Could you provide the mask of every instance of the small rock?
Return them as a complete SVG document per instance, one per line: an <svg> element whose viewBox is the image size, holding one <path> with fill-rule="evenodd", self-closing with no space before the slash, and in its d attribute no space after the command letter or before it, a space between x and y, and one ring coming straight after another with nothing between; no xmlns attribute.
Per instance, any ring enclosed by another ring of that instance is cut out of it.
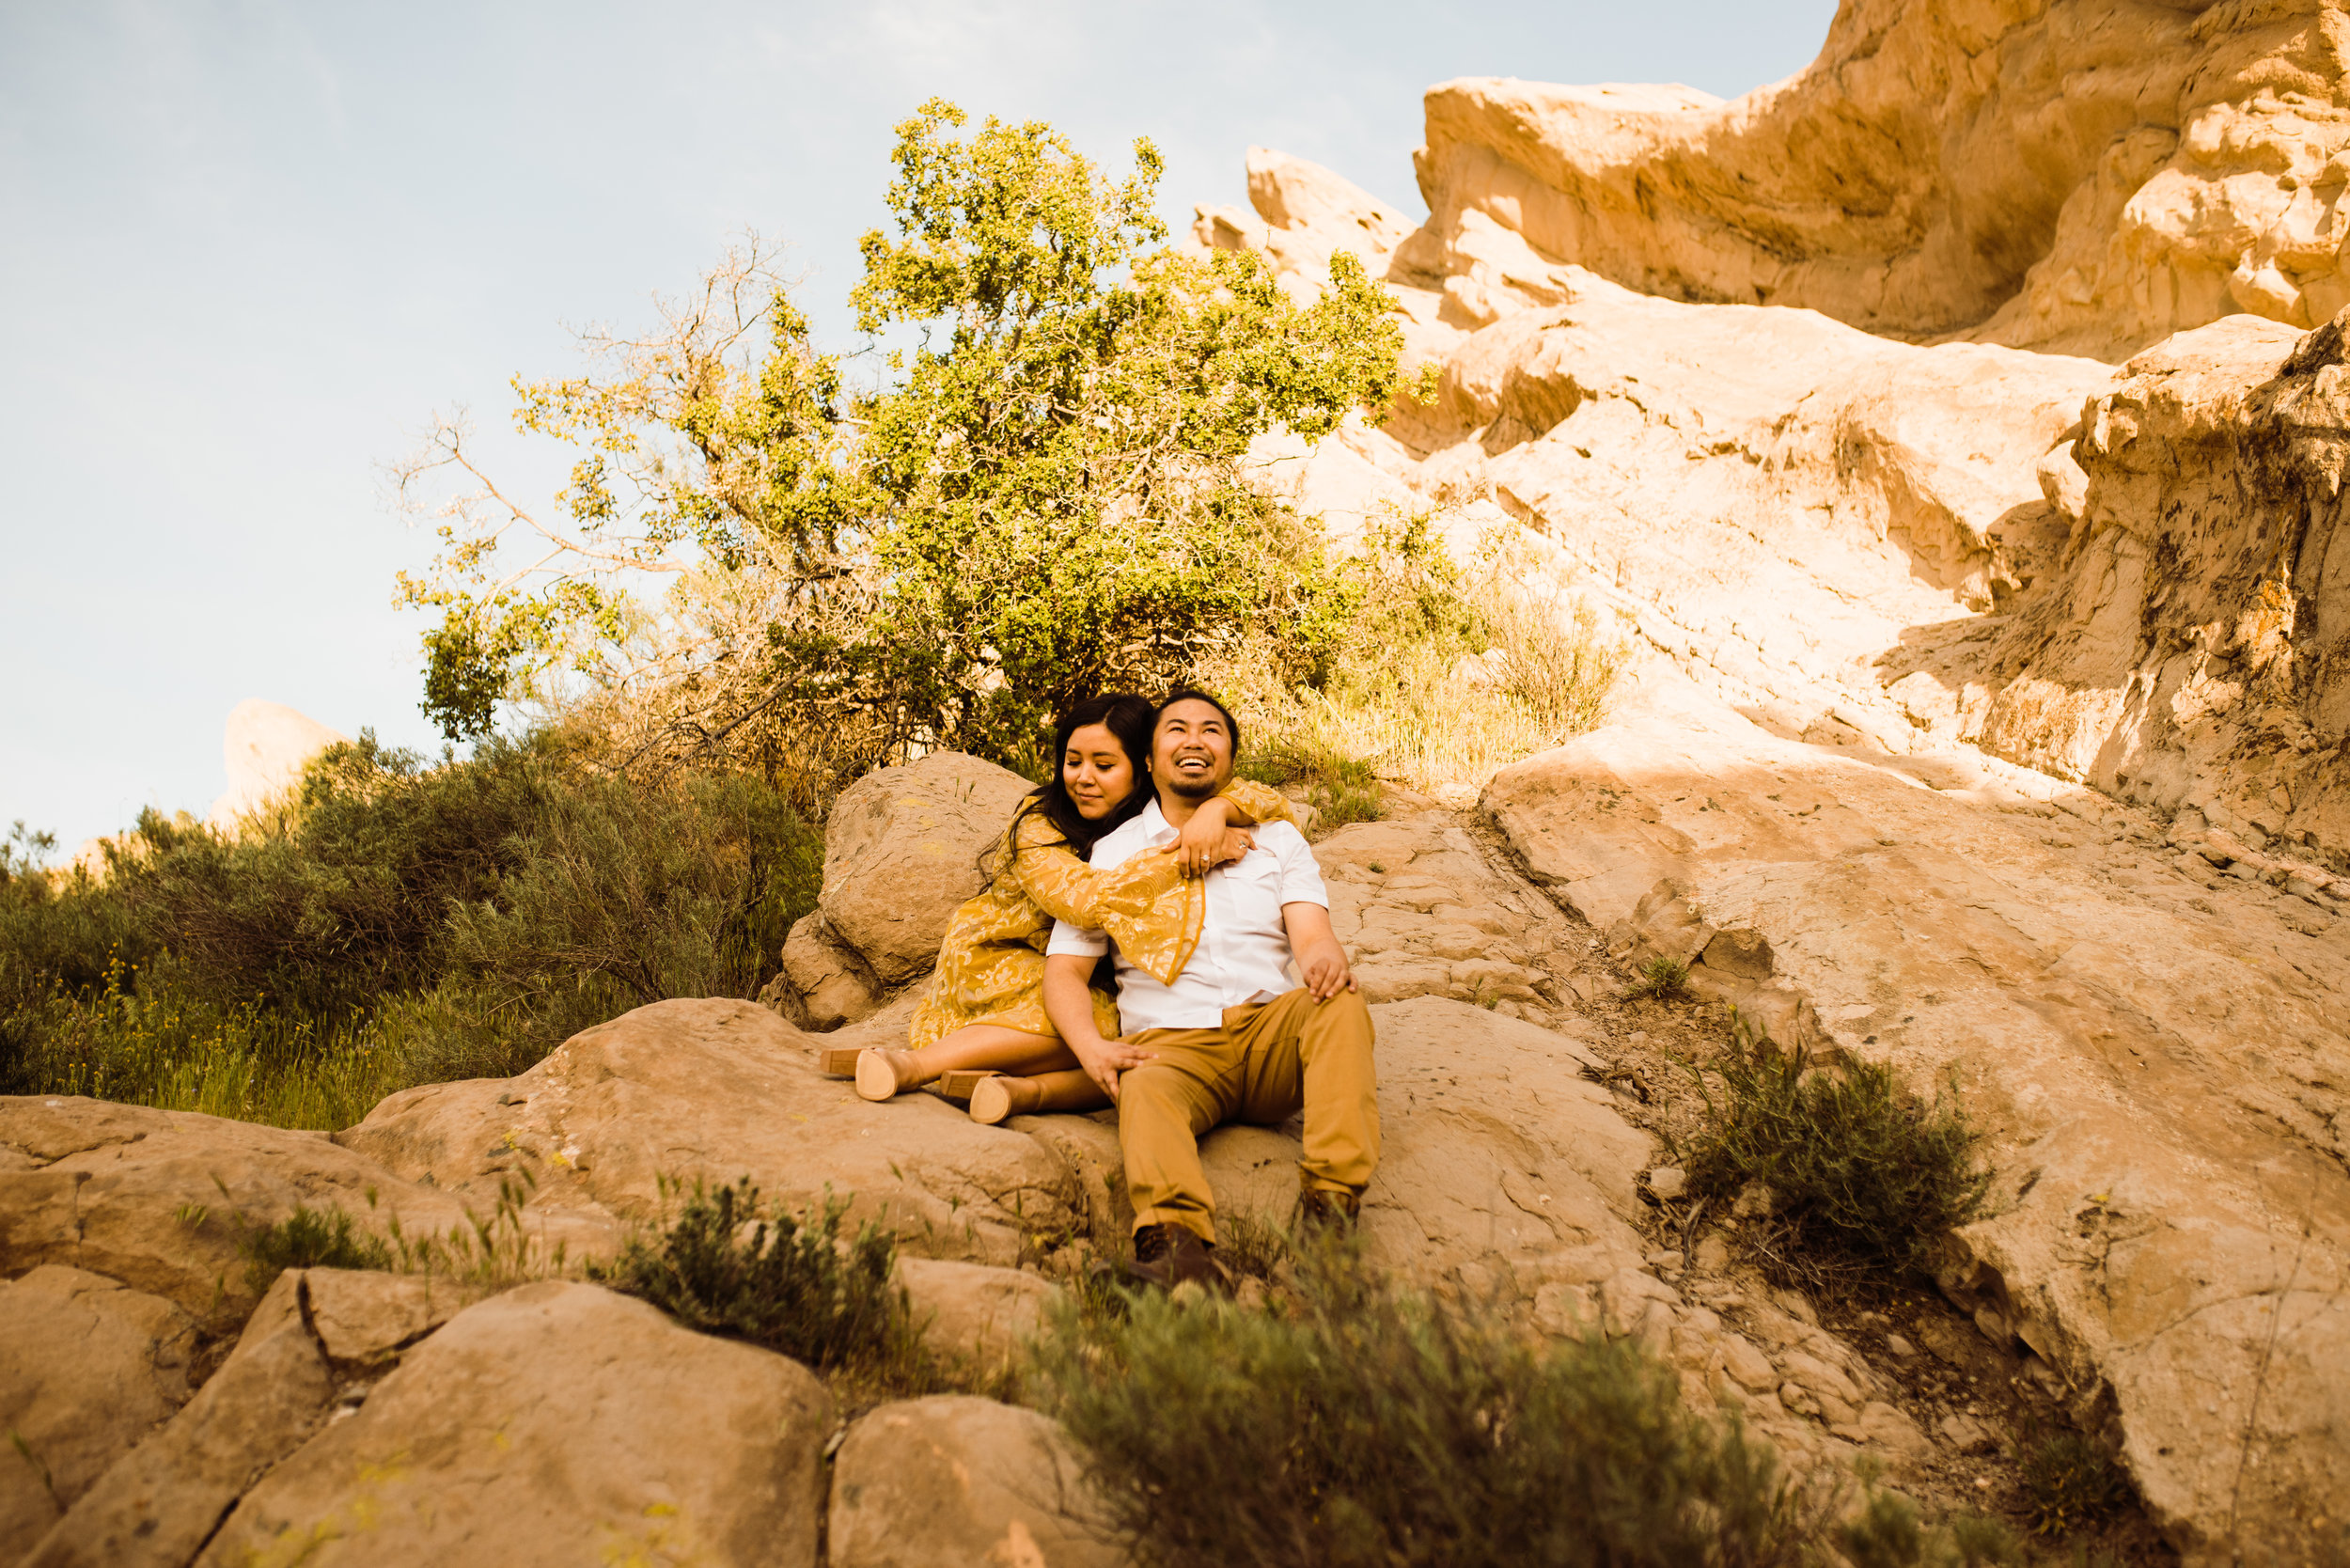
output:
<svg viewBox="0 0 2350 1568"><path fill-rule="evenodd" d="M1684 1263L1684 1254L1678 1249L1665 1249L1647 1254L1645 1260L1651 1266L1661 1274L1671 1274L1681 1272Z"/></svg>
<svg viewBox="0 0 2350 1568"><path fill-rule="evenodd" d="M1686 1173L1682 1168L1668 1166L1652 1168L1648 1173L1650 1190L1659 1200L1669 1201L1677 1200L1685 1195L1687 1187Z"/></svg>
<svg viewBox="0 0 2350 1568"><path fill-rule="evenodd" d="M1760 1393L1771 1388L1779 1381L1776 1371L1768 1357L1742 1335L1725 1332L1721 1337L1723 1369L1733 1381L1749 1392Z"/></svg>
<svg viewBox="0 0 2350 1568"><path fill-rule="evenodd" d="M1896 1357L1905 1359L1913 1357L1919 1354L1916 1346L1904 1337L1897 1333L1888 1333L1885 1339L1886 1349Z"/></svg>
<svg viewBox="0 0 2350 1568"><path fill-rule="evenodd" d="M1855 1419L1833 1426L1836 1435L1852 1441L1876 1445L1899 1454L1920 1454L1931 1450L1931 1441L1912 1419L1893 1405L1880 1402L1867 1402Z"/></svg>
<svg viewBox="0 0 2350 1568"><path fill-rule="evenodd" d="M1951 1413L1944 1416L1937 1424L1937 1429L1945 1440L1960 1452L1968 1454L1991 1452L1997 1449L1997 1442L1990 1431L1980 1422L1966 1415Z"/></svg>
<svg viewBox="0 0 2350 1568"><path fill-rule="evenodd" d="M1718 1233L1708 1233L1698 1245L1695 1254L1695 1265L1699 1271L1710 1274L1720 1274L1730 1267L1730 1252L1726 1239Z"/></svg>

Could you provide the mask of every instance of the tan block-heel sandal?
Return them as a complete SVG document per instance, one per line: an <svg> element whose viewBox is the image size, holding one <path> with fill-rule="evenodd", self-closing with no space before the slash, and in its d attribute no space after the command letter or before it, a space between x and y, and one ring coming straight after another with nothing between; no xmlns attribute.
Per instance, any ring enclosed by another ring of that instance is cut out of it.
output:
<svg viewBox="0 0 2350 1568"><path fill-rule="evenodd" d="M969 1101L976 1087L983 1080L999 1074L992 1070L959 1069L947 1072L931 1086L942 1097L957 1103L964 1103Z"/></svg>

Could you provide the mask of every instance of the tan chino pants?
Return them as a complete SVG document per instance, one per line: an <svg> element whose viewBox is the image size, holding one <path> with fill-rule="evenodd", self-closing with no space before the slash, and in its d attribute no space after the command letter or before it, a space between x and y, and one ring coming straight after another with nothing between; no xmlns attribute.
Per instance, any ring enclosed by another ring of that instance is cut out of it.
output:
<svg viewBox="0 0 2350 1568"><path fill-rule="evenodd" d="M1275 1126L1303 1108L1305 1128L1301 1178L1306 1188L1360 1193L1376 1168L1380 1146L1371 1022L1361 996L1349 990L1318 1004L1302 987L1266 1003L1228 1009L1221 1028L1147 1029L1131 1042L1157 1058L1121 1074L1118 1119L1128 1187L1137 1227L1177 1223L1213 1243L1214 1200L1199 1159L1197 1138L1215 1126L1233 1121Z"/></svg>

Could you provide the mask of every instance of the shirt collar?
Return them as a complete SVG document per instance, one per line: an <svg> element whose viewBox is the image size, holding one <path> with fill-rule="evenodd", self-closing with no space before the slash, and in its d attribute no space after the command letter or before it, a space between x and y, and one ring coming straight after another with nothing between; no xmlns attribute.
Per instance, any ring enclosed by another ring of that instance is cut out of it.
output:
<svg viewBox="0 0 2350 1568"><path fill-rule="evenodd" d="M1146 847L1157 848L1179 838L1178 832L1166 819L1154 792L1152 797L1135 820Z"/></svg>

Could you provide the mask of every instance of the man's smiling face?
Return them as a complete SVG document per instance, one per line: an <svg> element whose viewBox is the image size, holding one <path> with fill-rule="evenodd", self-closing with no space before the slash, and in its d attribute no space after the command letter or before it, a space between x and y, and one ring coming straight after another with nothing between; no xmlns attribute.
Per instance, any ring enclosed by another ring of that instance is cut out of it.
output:
<svg viewBox="0 0 2350 1568"><path fill-rule="evenodd" d="M1214 705L1192 698L1171 703L1159 716L1154 729L1152 766L1154 782L1172 794L1190 801L1204 801L1218 792L1230 779L1233 760L1230 729L1223 715Z"/></svg>

